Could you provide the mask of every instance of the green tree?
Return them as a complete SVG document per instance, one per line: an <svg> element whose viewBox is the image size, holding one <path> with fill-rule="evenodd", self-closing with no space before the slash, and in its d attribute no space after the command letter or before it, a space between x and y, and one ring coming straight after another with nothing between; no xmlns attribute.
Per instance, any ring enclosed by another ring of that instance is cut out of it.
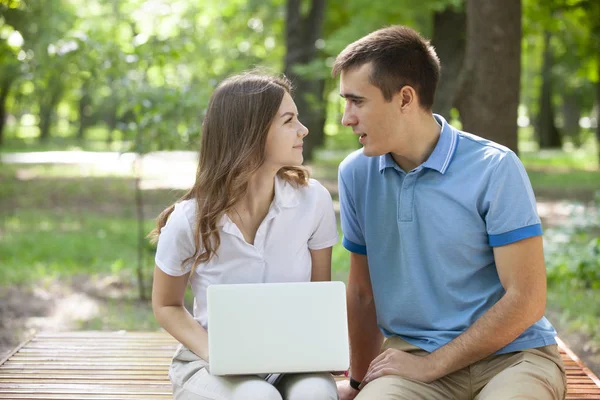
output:
<svg viewBox="0 0 600 400"><path fill-rule="evenodd" d="M461 73L461 84L457 98L457 104L463 126L466 131L474 132L517 151L517 113L519 102L520 59L521 53L521 0L467 0L467 44L464 67Z"/></svg>
<svg viewBox="0 0 600 400"><path fill-rule="evenodd" d="M319 44L321 37L325 11L325 0L311 0L307 12L303 14L300 0L287 0L286 11L286 53L284 74L294 83L296 104L303 123L309 130L310 134L304 140L304 156L305 160L311 160L314 148L322 143L324 138L323 131L325 120L325 112L323 92L325 87L325 78L321 76L310 76L303 74L296 67L309 64L316 60Z"/></svg>
<svg viewBox="0 0 600 400"><path fill-rule="evenodd" d="M22 61L26 55L22 49L23 39L21 33L14 27L22 25L21 21L25 18L24 12L19 8L20 2L14 1L0 4L0 147L4 139L4 132L5 124L8 113L7 105L10 93L22 72Z"/></svg>
<svg viewBox="0 0 600 400"><path fill-rule="evenodd" d="M466 46L466 12L464 6L458 7L451 3L448 7L434 13L433 22L433 33L431 43L435 48L441 63L441 76L436 95L433 111L443 116L448 119L450 116L450 111L455 105L456 94L459 87L460 80L458 79L464 63L464 58Z"/></svg>

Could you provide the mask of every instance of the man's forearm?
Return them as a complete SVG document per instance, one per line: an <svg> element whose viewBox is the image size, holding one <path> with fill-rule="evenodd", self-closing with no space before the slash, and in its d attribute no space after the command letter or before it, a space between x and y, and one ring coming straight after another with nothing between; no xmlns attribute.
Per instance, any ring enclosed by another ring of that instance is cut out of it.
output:
<svg viewBox="0 0 600 400"><path fill-rule="evenodd" d="M377 323L374 303L372 298L366 299L349 292L348 300L349 326L349 332L351 352L351 374L353 378L359 381L363 378L368 368L371 361L379 354L383 338L383 336L379 330Z"/></svg>
<svg viewBox="0 0 600 400"><path fill-rule="evenodd" d="M469 329L446 345L428 355L436 372L434 379L437 379L487 357L510 343L534 323L543 317L545 306L545 294L544 300L540 300L539 295L528 293L507 292L499 301L476 321Z"/></svg>

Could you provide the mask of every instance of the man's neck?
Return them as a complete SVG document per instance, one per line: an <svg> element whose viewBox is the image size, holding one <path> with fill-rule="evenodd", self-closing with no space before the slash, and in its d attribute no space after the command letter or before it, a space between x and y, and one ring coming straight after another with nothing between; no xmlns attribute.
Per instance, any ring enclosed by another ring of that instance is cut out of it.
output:
<svg viewBox="0 0 600 400"><path fill-rule="evenodd" d="M407 126L407 133L412 139L410 146L391 153L392 157L397 164L407 173L422 164L427 160L432 153L439 139L441 131L441 127L432 114L423 112L416 118L414 122Z"/></svg>

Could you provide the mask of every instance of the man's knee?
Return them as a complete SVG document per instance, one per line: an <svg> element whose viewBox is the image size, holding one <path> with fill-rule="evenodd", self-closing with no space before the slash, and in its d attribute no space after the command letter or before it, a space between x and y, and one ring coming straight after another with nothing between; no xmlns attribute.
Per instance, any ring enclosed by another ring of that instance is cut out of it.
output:
<svg viewBox="0 0 600 400"><path fill-rule="evenodd" d="M368 384L360 391L355 400L419 400L417 399L445 400L453 397L443 392L437 387L431 385L402 378L398 376L388 375L376 379Z"/></svg>
<svg viewBox="0 0 600 400"><path fill-rule="evenodd" d="M506 356L511 363L491 377L476 397L477 400L514 399L560 400L564 398L566 390L566 381L564 373L552 358L545 357L529 352L521 352ZM548 350L543 348L537 353L548 352ZM505 367L501 363L500 367Z"/></svg>

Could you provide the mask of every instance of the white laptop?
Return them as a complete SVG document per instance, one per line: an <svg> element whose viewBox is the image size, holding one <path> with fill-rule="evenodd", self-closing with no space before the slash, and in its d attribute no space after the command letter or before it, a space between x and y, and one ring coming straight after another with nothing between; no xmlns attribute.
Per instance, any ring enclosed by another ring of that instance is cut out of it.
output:
<svg viewBox="0 0 600 400"><path fill-rule="evenodd" d="M345 286L343 282L303 282L297 283L232 284L212 285L208 287L207 296L210 373L214 375L289 373L327 371L345 371L349 366L349 349Z"/></svg>

